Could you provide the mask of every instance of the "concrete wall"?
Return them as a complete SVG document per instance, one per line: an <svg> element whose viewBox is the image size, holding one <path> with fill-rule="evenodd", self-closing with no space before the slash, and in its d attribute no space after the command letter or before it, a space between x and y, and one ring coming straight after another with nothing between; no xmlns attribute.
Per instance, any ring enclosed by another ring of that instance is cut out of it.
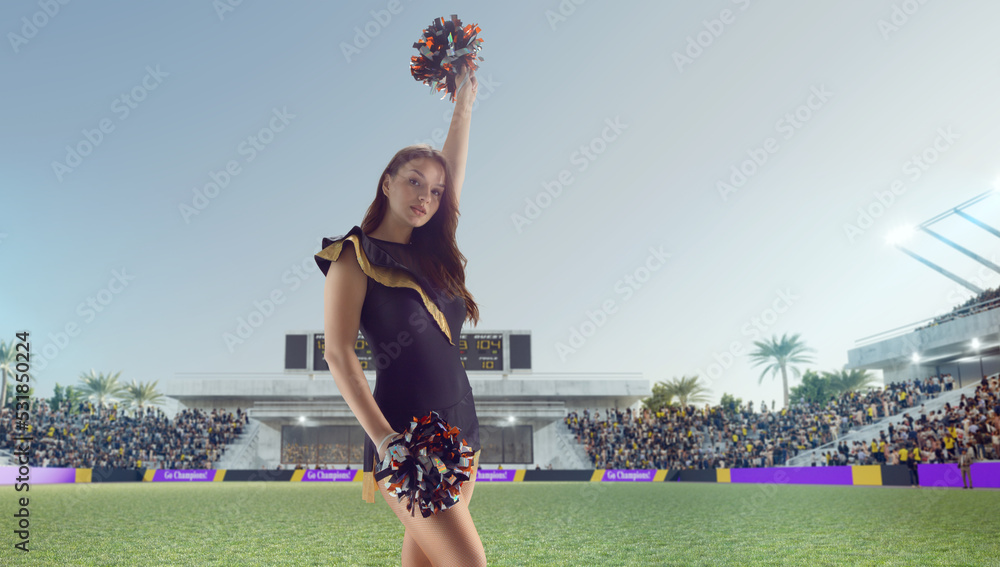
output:
<svg viewBox="0 0 1000 567"><path fill-rule="evenodd" d="M924 360L943 357L953 358L974 355L968 345L972 338L978 338L987 345L995 345L1000 338L1000 308L952 320L939 325L919 330L858 347L848 351L848 368L895 368L900 372L903 365L909 363L913 352L919 353Z"/></svg>
<svg viewBox="0 0 1000 567"><path fill-rule="evenodd" d="M988 376L1000 372L1000 355L992 354L971 360L967 360L936 364L924 364L902 363L883 369L884 382L888 384L911 380L915 378L923 379L932 376L937 376L950 373L955 380L956 386L967 385L973 381L979 381L984 375Z"/></svg>

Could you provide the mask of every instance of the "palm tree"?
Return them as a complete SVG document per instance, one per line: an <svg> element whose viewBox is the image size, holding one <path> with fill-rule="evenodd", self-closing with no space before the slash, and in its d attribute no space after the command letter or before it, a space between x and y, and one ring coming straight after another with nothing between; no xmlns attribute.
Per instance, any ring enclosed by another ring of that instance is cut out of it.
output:
<svg viewBox="0 0 1000 567"><path fill-rule="evenodd" d="M72 386L67 386L64 391L64 396L66 401L69 402L71 408L78 408L81 403L86 400L87 396L80 388L76 388Z"/></svg>
<svg viewBox="0 0 1000 567"><path fill-rule="evenodd" d="M799 341L799 333L789 338L784 334L780 340L774 335L769 341L755 341L753 345L757 346L757 350L749 353L754 365L768 364L758 380L758 384L762 383L764 376L769 372L775 375L780 371L782 379L784 402L784 407L789 407L789 391L787 371L790 364L813 362L804 352L816 352ZM797 367L790 366L791 370L796 377L802 376Z"/></svg>
<svg viewBox="0 0 1000 567"><path fill-rule="evenodd" d="M161 405L165 400L164 396L156 390L157 381L140 383L133 380L130 384L125 386L121 397L123 401L128 402L142 410L146 404L155 405Z"/></svg>
<svg viewBox="0 0 1000 567"><path fill-rule="evenodd" d="M667 384L670 391L677 397L679 402L682 407L686 407L689 402L695 404L708 401L708 389L698 382L698 376L689 377L683 376L679 379L675 379Z"/></svg>
<svg viewBox="0 0 1000 567"><path fill-rule="evenodd" d="M12 344L8 345L5 341L0 341L0 375L2 375L2 382L0 382L0 409L6 406L7 382L8 372L11 372L11 365L15 362L16 352Z"/></svg>
<svg viewBox="0 0 1000 567"><path fill-rule="evenodd" d="M677 398L680 405L685 408L689 402L698 403L708 401L708 389L701 385L697 376L689 377L683 376L679 379L675 378L667 382L659 382L652 387L653 395L642 402L645 408L655 411L672 404L674 398Z"/></svg>
<svg viewBox="0 0 1000 567"><path fill-rule="evenodd" d="M123 393L125 387L117 382L121 372L111 375L107 375L103 373L98 374L92 369L90 374L82 374L80 380L83 384L82 388L83 393L90 399L96 400L100 409L106 402L118 397Z"/></svg>
<svg viewBox="0 0 1000 567"><path fill-rule="evenodd" d="M849 370L843 369L835 372L823 372L824 378L828 379L836 392L837 396L852 391L860 391L873 388L875 379L867 370L855 369Z"/></svg>

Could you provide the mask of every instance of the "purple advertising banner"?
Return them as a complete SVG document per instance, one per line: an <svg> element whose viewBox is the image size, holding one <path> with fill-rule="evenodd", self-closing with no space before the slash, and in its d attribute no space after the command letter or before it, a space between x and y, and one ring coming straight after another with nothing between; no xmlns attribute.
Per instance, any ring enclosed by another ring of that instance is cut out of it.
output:
<svg viewBox="0 0 1000 567"><path fill-rule="evenodd" d="M23 476L19 471L19 467L13 466L0 467L0 485L13 485L25 482L30 486L32 484L42 484L75 483L76 473L74 468L55 468L31 467L28 472L27 480L23 480ZM18 477L22 477L21 481L16 480Z"/></svg>
<svg viewBox="0 0 1000 567"><path fill-rule="evenodd" d="M199 470L195 469L185 470L160 469L155 471L152 482L173 481L214 481L216 472L216 469L207 469Z"/></svg>
<svg viewBox="0 0 1000 567"><path fill-rule="evenodd" d="M797 467L734 469L730 469L730 483L761 483L804 484L847 485L853 485L852 470L850 466L834 466L830 467Z"/></svg>
<svg viewBox="0 0 1000 567"><path fill-rule="evenodd" d="M657 471L653 469L615 470L615 468L610 470L605 470L602 480L606 482L611 481L641 481L652 482Z"/></svg>
<svg viewBox="0 0 1000 567"><path fill-rule="evenodd" d="M306 469L300 481L344 481L349 482L353 481L358 471L352 470L310 470Z"/></svg>
<svg viewBox="0 0 1000 567"><path fill-rule="evenodd" d="M943 464L918 464L919 486L924 487L964 487L961 473L957 464L951 463ZM1000 488L1000 462L981 462L972 464L970 468L971 481L974 488Z"/></svg>
<svg viewBox="0 0 1000 567"><path fill-rule="evenodd" d="M516 474L516 470L507 470L481 469L476 472L475 481L478 482L513 482Z"/></svg>

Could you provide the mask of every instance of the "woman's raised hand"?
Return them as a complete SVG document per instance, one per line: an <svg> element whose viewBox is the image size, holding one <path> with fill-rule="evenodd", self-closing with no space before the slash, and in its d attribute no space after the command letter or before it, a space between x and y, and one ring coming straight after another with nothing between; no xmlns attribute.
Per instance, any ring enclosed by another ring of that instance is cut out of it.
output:
<svg viewBox="0 0 1000 567"><path fill-rule="evenodd" d="M470 105L474 102L478 89L478 82L475 76L475 71L470 69L469 67L465 67L460 73L456 79L459 86L456 94L455 105Z"/></svg>

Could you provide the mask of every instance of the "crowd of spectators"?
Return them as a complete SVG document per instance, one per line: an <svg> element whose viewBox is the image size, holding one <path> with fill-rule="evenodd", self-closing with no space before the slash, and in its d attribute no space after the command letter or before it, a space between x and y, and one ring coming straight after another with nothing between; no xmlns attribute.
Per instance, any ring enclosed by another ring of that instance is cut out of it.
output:
<svg viewBox="0 0 1000 567"><path fill-rule="evenodd" d="M920 463L934 463L957 462L959 453L971 448L975 459L1000 459L1000 381L996 376L982 379L971 398L963 394L958 403L953 406L949 403L942 409L928 413L920 410L917 418L907 415L898 427L890 424L888 431L882 431L877 439L853 442L849 445L845 442L839 443L835 451L824 452L820 464L826 465L867 464L906 464L911 460Z"/></svg>
<svg viewBox="0 0 1000 567"><path fill-rule="evenodd" d="M72 409L69 402L63 402L53 412L43 398L38 398L33 405L27 431L17 430L17 422L8 407L0 411L0 438L3 448L13 452L17 446L16 438L26 434L34 438L29 456L29 466L88 468L108 467L123 468L206 469L221 457L227 444L233 442L248 422L246 413L237 407L236 414L217 410L185 409L169 419L161 409L149 407L130 411L115 405L97 406L87 401Z"/></svg>
<svg viewBox="0 0 1000 567"><path fill-rule="evenodd" d="M309 466L305 463L318 465L322 463L361 463L363 459L363 446L357 443L352 445L337 443L300 444L293 441L283 440L281 454L281 463L297 463L301 466ZM332 465L323 465L327 467Z"/></svg>
<svg viewBox="0 0 1000 567"><path fill-rule="evenodd" d="M948 313L935 317L933 321L919 328L922 329L938 325L954 319L967 316L1000 307L1000 285L996 288L990 289L984 291L976 296L971 298Z"/></svg>
<svg viewBox="0 0 1000 567"><path fill-rule="evenodd" d="M777 411L770 411L762 401L759 412L753 412L753 403L730 407L669 406L657 411L605 409L603 416L600 411L570 412L564 420L585 449L596 469L686 469L747 468L783 465L800 452L833 442L853 427L861 426L916 406L944 391L952 390L954 382L949 374L922 380L915 379L864 392L848 392L822 405L801 400Z"/></svg>

